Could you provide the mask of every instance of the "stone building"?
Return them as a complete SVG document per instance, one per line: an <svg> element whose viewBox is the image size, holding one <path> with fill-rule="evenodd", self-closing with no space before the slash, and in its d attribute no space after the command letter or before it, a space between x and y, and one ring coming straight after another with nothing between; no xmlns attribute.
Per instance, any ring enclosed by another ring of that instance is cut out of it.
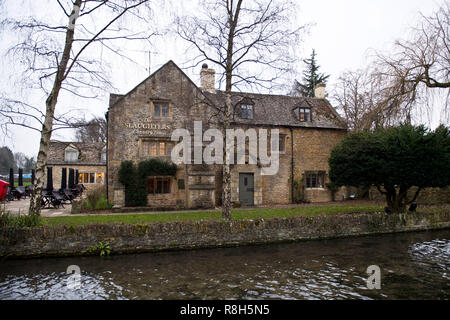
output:
<svg viewBox="0 0 450 320"><path fill-rule="evenodd" d="M259 160L251 165L247 156L245 164L232 165L232 201L244 205L286 204L296 201L299 197L312 202L330 201L333 193L325 187L328 181L328 160L331 150L346 134L345 123L326 99L324 86L317 86L316 98L309 98L237 92L232 93L233 117L232 128L267 130L279 129L279 171L273 175L261 175L262 166ZM124 206L124 186L119 182L118 171L121 163L126 160L139 161L155 157L169 161L172 148L178 142L170 141L173 130L181 128L194 132L194 121L201 121L203 133L210 128L220 128L223 108L225 104L225 93L214 88L216 73L205 64L201 70L201 87L197 86L174 62L170 61L125 95L111 94L108 114L107 171L108 197L117 206ZM153 207L193 208L210 207L221 204L222 188L222 168L220 164L179 164L175 176L148 176L148 206ZM342 199L342 194L338 193L335 198ZM201 147L205 149L205 141Z"/></svg>
<svg viewBox="0 0 450 320"><path fill-rule="evenodd" d="M52 140L49 145L49 149L47 166L52 168L53 186L56 190L60 188L61 182L62 168L67 168L67 177L70 169L78 170L79 176L79 182L84 184L87 189L91 189L100 186L105 185L106 181L106 146L101 143L95 144L91 143L54 141ZM44 184L48 180L45 175Z"/></svg>

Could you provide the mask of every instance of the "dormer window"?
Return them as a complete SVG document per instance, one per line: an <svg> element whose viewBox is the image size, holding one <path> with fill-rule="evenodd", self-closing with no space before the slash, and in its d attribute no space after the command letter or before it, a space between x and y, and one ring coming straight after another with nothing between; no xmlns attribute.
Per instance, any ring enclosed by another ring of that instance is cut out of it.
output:
<svg viewBox="0 0 450 320"><path fill-rule="evenodd" d="M72 144L65 149L65 161L68 162L74 162L78 161L79 152L78 151Z"/></svg>
<svg viewBox="0 0 450 320"><path fill-rule="evenodd" d="M107 161L107 157L106 148L105 146L102 150L101 155L101 160L102 162L106 162Z"/></svg>
<svg viewBox="0 0 450 320"><path fill-rule="evenodd" d="M311 113L311 109L309 108L299 108L299 119L300 121L305 122L312 121Z"/></svg>
<svg viewBox="0 0 450 320"><path fill-rule="evenodd" d="M254 110L253 109L254 106L250 104L241 104L240 109L240 117L243 119L249 119L249 120L253 119Z"/></svg>

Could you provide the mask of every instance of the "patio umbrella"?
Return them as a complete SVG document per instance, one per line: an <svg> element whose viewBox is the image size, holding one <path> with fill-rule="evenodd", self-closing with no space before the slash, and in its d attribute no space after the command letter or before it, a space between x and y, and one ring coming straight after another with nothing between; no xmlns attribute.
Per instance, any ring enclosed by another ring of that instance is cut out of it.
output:
<svg viewBox="0 0 450 320"><path fill-rule="evenodd" d="M52 193L53 189L53 182L52 171L52 167L47 167L47 194L48 194Z"/></svg>
<svg viewBox="0 0 450 320"><path fill-rule="evenodd" d="M74 169L70 168L69 169L69 174L68 183L68 187L69 189L73 189L74 187Z"/></svg>
<svg viewBox="0 0 450 320"><path fill-rule="evenodd" d="M79 172L77 169L75 172L75 184L79 184Z"/></svg>
<svg viewBox="0 0 450 320"><path fill-rule="evenodd" d="M18 171L19 173L18 182L18 186L23 186L23 169L21 168L20 167Z"/></svg>
<svg viewBox="0 0 450 320"><path fill-rule="evenodd" d="M14 173L13 168L10 168L9 179L10 188L13 189L14 187Z"/></svg>
<svg viewBox="0 0 450 320"><path fill-rule="evenodd" d="M67 168L62 168L61 183L61 189L63 190L67 188Z"/></svg>

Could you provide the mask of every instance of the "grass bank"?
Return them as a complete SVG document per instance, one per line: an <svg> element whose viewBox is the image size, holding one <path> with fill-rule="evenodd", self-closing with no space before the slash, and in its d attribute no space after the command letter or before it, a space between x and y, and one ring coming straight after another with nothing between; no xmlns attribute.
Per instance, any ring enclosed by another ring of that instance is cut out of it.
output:
<svg viewBox="0 0 450 320"><path fill-rule="evenodd" d="M81 216L65 216L59 217L43 218L43 225L56 226L62 225L75 226L93 224L108 224L113 223L136 224L164 222L190 221L211 220L221 220L221 212L216 210L208 211L178 212L138 214L91 215ZM339 214L361 212L370 213L384 210L382 206L357 204L357 205L314 206L283 208L267 208L245 209L234 209L232 212L233 219L237 220L281 218L296 216L316 216L323 215L327 216L335 214Z"/></svg>

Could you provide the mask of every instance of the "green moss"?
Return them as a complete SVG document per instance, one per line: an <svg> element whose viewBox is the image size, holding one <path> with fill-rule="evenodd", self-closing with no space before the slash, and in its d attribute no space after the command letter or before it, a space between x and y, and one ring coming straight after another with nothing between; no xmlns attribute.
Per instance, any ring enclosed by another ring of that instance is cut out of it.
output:
<svg viewBox="0 0 450 320"><path fill-rule="evenodd" d="M146 234L148 230L149 226L148 224L136 224L135 226L138 231L142 234Z"/></svg>

